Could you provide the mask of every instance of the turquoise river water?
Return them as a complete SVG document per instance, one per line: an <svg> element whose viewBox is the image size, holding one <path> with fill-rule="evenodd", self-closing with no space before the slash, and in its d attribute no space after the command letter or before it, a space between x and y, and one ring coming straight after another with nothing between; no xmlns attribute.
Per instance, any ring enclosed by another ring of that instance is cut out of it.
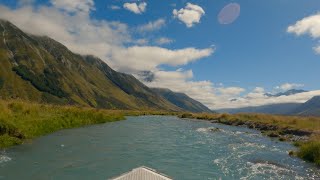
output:
<svg viewBox="0 0 320 180"><path fill-rule="evenodd" d="M297 158L288 156L288 151L296 149L292 145L262 136L258 131L242 127L235 127L194 120L182 120L176 117L158 116L143 116L141 117L128 117L127 120L75 129L63 130L37 139L28 143L8 149L0 153L0 179L17 180L52 180L101 180L105 180L123 173L140 166L147 166L157 170L177 180L238 179L254 179L258 180L267 179L299 179L303 180L312 179L320 179L320 169ZM215 127L221 129L213 132L208 129Z"/></svg>

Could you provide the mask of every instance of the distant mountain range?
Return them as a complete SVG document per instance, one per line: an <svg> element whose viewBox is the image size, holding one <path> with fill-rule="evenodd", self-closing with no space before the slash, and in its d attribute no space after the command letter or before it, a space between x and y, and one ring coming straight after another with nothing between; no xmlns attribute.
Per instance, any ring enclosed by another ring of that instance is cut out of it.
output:
<svg viewBox="0 0 320 180"><path fill-rule="evenodd" d="M214 112L207 107L201 103L191 98L185 94L184 93L180 93L174 92L168 89L158 88L151 89L159 95L163 97L170 102L179 107L185 110L192 112L209 112L207 113Z"/></svg>
<svg viewBox="0 0 320 180"><path fill-rule="evenodd" d="M320 116L320 96L316 96L304 103L287 103L273 104L260 106L246 107L241 108L223 109L217 110L218 112L223 113L259 113L272 114L287 115L291 115L312 116ZM271 97L287 96L300 93L306 92L308 91L300 90L294 90L295 89L282 93L280 93L273 95L268 96Z"/></svg>
<svg viewBox="0 0 320 180"><path fill-rule="evenodd" d="M297 108L302 104L298 103L282 103L280 104L273 104L260 106L256 106L239 108L221 109L216 111L223 113L233 113L231 114L240 113L257 113L274 114L287 115L291 114L292 111Z"/></svg>
<svg viewBox="0 0 320 180"><path fill-rule="evenodd" d="M312 115L313 116L320 116L320 96L316 96L314 97L308 101L302 104L298 107L294 109L291 113L292 114L297 115L308 116Z"/></svg>
<svg viewBox="0 0 320 180"><path fill-rule="evenodd" d="M26 34L8 21L0 20L0 99L20 99L43 103L47 103L77 105L100 108L117 109L150 110L182 111L205 112L210 110L198 102L185 95L177 95L173 99L171 95L169 98L158 91L152 90L139 81L132 75L116 72L100 59L93 56L82 56L74 53L58 42L48 37L42 37ZM143 73L151 78L147 71Z"/></svg>
<svg viewBox="0 0 320 180"><path fill-rule="evenodd" d="M301 90L292 89L285 92L281 92L276 94L265 93L265 96L271 97L275 97L286 96L292 95L305 92L307 92L309 91Z"/></svg>

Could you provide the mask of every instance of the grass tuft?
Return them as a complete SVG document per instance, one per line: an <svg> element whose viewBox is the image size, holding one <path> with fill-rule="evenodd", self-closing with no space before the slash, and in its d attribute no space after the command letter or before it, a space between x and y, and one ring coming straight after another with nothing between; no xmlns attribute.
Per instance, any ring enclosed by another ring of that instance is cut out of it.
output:
<svg viewBox="0 0 320 180"><path fill-rule="evenodd" d="M31 139L64 129L80 127L89 125L98 124L122 120L124 120L126 116L153 115L176 115L176 113L172 113L155 111L135 111L113 110L98 109L72 106L61 106L38 104L28 102L13 100L15 101L6 101L0 100L0 148L7 148L7 147L23 143L24 140Z"/></svg>
<svg viewBox="0 0 320 180"><path fill-rule="evenodd" d="M297 151L297 156L307 161L316 163L319 167L320 165L320 142L318 141L312 141L305 143L301 145L298 152Z"/></svg>

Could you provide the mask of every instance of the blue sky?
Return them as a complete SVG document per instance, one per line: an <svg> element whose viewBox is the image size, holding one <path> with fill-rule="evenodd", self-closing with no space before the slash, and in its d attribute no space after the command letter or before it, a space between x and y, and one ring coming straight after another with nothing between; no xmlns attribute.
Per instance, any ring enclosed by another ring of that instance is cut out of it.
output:
<svg viewBox="0 0 320 180"><path fill-rule="evenodd" d="M317 94L320 87L319 80L320 55L312 48L318 46L320 35L312 34L312 29L320 30L320 25L304 24L305 29L297 25L298 21L311 16L316 16L320 10L320 0L303 1L299 0L233 0L176 0L143 1L127 0L71 0L67 2L60 0L0 0L0 17L9 20L27 32L39 35L47 35L61 42L75 52L82 54L93 54L101 58L117 70L133 74L138 78L141 71L151 71L159 78L152 82L145 82L148 86L165 87L178 91L182 91L212 108L239 107L250 105L260 105L272 102L302 102ZM187 9L188 3L202 9L204 13L200 15L199 22L195 21L190 27L173 13L174 8L178 11ZM241 8L239 17L231 24L220 24L217 18L220 11L229 3L237 3ZM266 99L260 95L266 92L283 91L291 88L301 88L314 92L301 97L289 97L281 99ZM143 8L135 12L125 5L138 5L145 4ZM238 97L239 103L230 104L225 102ZM87 32L78 25L82 22L88 25ZM167 39L167 43L157 43L160 38ZM288 32L289 26L294 26L293 31ZM51 29L40 25L46 23ZM256 102L249 100L250 98L257 98ZM142 61L140 57L150 58ZM56 33L50 32L57 27ZM317 16L313 22L319 22ZM149 30L145 30L149 22ZM91 36L86 39L82 36ZM71 28L74 34L70 34ZM83 46L78 45L83 42Z"/></svg>
<svg viewBox="0 0 320 180"><path fill-rule="evenodd" d="M320 65L320 57L314 53L311 48L316 42L309 37L297 37L286 32L289 25L306 16L317 13L320 9L320 1L314 0L307 1L289 0L280 1L276 0L262 1L251 0L233 1L221 0L217 1L207 0L187 1L176 1L176 8L180 8L184 7L186 2L190 2L202 6L206 13L200 23L191 28L186 28L186 26L178 21L172 19L172 0L165 0L161 1L149 1L147 10L144 14L134 16L131 12L127 11L122 12L109 10L105 11L106 4L103 2L97 3L98 10L93 15L111 20L117 20L133 26L145 23L164 16L169 22L165 28L153 35L154 36L165 35L175 40L175 42L166 47L173 48L180 48L192 46L200 48L204 48L214 44L218 50L212 56L183 67L187 69L192 68L195 80L210 80L214 82L220 82L226 85L249 87L253 88L257 86L262 86L271 89L280 84L288 82L304 84L306 89L319 89ZM217 20L217 16L220 10L230 2L238 2L241 6L241 15L233 24L227 25L221 25ZM113 1L116 3L109 3L116 5L121 6L123 1Z"/></svg>

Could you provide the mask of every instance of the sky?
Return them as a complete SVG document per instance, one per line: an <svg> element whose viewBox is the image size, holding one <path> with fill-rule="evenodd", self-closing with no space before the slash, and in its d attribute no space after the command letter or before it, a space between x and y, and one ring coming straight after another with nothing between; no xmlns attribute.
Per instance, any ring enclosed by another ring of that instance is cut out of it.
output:
<svg viewBox="0 0 320 180"><path fill-rule="evenodd" d="M213 109L232 108L280 103L296 102L301 103L305 102L314 96L320 95L320 0L302 0L181 0L73 0L0 0L0 18L9 20L24 31L36 35L46 35L62 43L75 53L96 55L117 71L132 74L148 86L165 88L184 93ZM289 96L273 97L266 96L265 93L274 93L287 91L291 89L303 89L309 92Z"/></svg>

